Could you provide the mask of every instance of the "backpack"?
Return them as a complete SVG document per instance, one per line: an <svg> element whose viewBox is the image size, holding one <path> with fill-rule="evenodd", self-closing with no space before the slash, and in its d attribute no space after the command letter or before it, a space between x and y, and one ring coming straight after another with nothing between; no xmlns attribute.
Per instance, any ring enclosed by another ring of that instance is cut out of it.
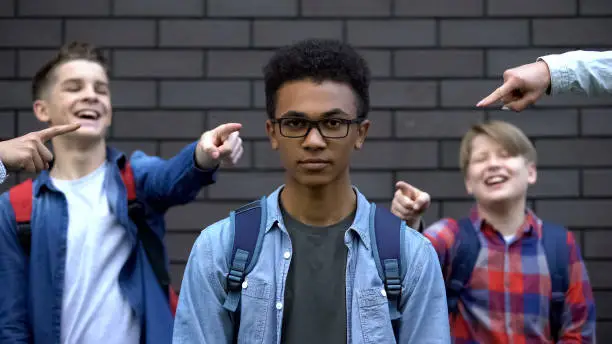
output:
<svg viewBox="0 0 612 344"><path fill-rule="evenodd" d="M567 229L561 226L543 221L541 242L544 250L551 278L551 285L552 293L550 309L550 320L551 335L557 343L562 325L562 315L564 307L565 294L569 286L569 248L567 244ZM451 267L451 275L446 284L447 302L450 315L456 315L458 311L458 304L459 298L470 278L480 251L480 242L476 231L473 226L472 221L468 218L463 218L458 221L459 229L459 245Z"/></svg>
<svg viewBox="0 0 612 344"><path fill-rule="evenodd" d="M227 296L223 306L232 315L234 326L234 343L237 339L240 319L239 305L240 301L242 284L246 277L256 264L262 245L266 222L266 196L230 212L230 225L234 233L229 272L226 277L227 287ZM402 264L404 240L401 228L401 220L384 207L378 207L372 202L369 218L370 222L370 234L374 258L379 276L383 282L387 298L394 335L397 341L399 333L399 322L401 315L398 309L401 296L401 284L406 272L406 265Z"/></svg>
<svg viewBox="0 0 612 344"><path fill-rule="evenodd" d="M136 198L136 190L133 172L128 160L120 170L122 180L127 190L128 206L129 217L137 227L138 231L138 237L142 244L148 259L158 282L168 300L173 317L175 315L178 302L178 297L171 284L169 275L167 270L163 253L163 243L147 224L143 204ZM33 197L33 179L29 179L13 187L9 191L9 199L14 211L17 224L17 238L26 255L29 256L31 249L31 238L32 234L30 221L31 220Z"/></svg>

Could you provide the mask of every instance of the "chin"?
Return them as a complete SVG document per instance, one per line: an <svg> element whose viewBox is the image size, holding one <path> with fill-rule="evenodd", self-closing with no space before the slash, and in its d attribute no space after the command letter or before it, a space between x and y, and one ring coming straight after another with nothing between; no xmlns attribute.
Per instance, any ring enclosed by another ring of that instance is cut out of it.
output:
<svg viewBox="0 0 612 344"><path fill-rule="evenodd" d="M321 173L317 174L300 174L294 177L294 180L299 184L305 186L314 188L321 187L331 184L336 179L330 175L326 173Z"/></svg>

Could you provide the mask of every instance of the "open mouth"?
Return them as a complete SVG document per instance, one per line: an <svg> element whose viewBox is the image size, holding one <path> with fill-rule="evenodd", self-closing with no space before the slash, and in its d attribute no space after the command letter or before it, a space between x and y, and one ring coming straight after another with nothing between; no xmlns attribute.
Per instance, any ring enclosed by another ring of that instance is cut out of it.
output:
<svg viewBox="0 0 612 344"><path fill-rule="evenodd" d="M484 182L486 186L494 186L499 185L507 181L509 178L505 176L491 176L487 178L486 178Z"/></svg>
<svg viewBox="0 0 612 344"><path fill-rule="evenodd" d="M80 110L75 113L76 114L74 115L80 119L91 120L97 120L101 117L101 113L99 111L91 109L83 109L85 110Z"/></svg>

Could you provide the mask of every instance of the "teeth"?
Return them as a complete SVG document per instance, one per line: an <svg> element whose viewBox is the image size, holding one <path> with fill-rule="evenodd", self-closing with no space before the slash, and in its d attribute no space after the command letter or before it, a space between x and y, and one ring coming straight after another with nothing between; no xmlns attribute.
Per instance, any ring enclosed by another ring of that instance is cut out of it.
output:
<svg viewBox="0 0 612 344"><path fill-rule="evenodd" d="M97 112L89 110L85 110L77 112L77 116L83 118L91 119L95 119L99 117L98 116Z"/></svg>
<svg viewBox="0 0 612 344"><path fill-rule="evenodd" d="M505 182L507 179L506 177L498 176L493 176L495 177L490 177L485 180L485 183L489 185Z"/></svg>

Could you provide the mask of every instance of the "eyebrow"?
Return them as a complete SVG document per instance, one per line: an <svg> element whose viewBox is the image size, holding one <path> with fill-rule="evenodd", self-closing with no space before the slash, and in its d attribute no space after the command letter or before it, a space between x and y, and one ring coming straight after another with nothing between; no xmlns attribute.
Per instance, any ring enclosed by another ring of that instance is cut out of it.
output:
<svg viewBox="0 0 612 344"><path fill-rule="evenodd" d="M63 80L61 84L64 85L70 83L78 82L82 82L83 80L84 79L77 78L73 78L69 79ZM108 86L109 84L108 82L104 81L97 80L95 83L97 85Z"/></svg>
<svg viewBox="0 0 612 344"><path fill-rule="evenodd" d="M322 118L327 118L339 115L349 116L350 115L338 108L336 108L331 110L327 111L322 114ZM297 111L289 111L280 116L281 118L285 117L289 117L306 118L308 117L306 113L301 112Z"/></svg>

